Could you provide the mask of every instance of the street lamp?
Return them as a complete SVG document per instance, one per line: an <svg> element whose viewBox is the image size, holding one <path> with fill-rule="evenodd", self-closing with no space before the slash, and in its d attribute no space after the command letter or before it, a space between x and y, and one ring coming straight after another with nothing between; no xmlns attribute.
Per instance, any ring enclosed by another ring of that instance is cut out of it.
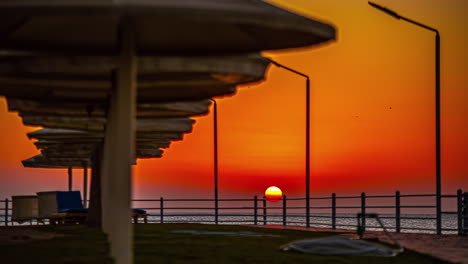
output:
<svg viewBox="0 0 468 264"><path fill-rule="evenodd" d="M310 227L310 81L309 76L305 74L290 68L279 63L271 59L269 59L272 64L280 68L286 69L291 72L306 78L306 121L305 138L306 150L305 165L306 191L305 189L306 195L306 227Z"/></svg>
<svg viewBox="0 0 468 264"><path fill-rule="evenodd" d="M436 33L435 40L435 108L435 121L436 153L436 224L437 234L441 234L441 228L442 224L441 217L441 153L441 137L440 114L440 35L438 30L402 16L391 10L369 1L368 4L377 9L397 19L406 21L410 23L428 30Z"/></svg>
<svg viewBox="0 0 468 264"><path fill-rule="evenodd" d="M213 118L214 140L213 144L214 148L214 192L215 212L215 224L218 224L218 137L217 116L217 104L216 100L212 99L210 99L213 103Z"/></svg>

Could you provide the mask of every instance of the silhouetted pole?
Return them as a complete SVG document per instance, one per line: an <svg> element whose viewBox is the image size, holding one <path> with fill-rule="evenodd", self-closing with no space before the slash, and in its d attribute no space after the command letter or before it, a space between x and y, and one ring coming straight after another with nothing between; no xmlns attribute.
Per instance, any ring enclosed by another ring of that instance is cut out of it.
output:
<svg viewBox="0 0 468 264"><path fill-rule="evenodd" d="M406 21L410 23L436 33L435 40L435 121L436 165L436 224L437 234L441 234L442 225L441 216L441 147L441 132L440 101L440 35L438 30L420 23L408 18L402 16L391 10L374 3L370 2L367 3L377 9L382 11L387 14L397 19Z"/></svg>
<svg viewBox="0 0 468 264"><path fill-rule="evenodd" d="M286 69L291 72L306 78L306 113L305 144L306 151L305 158L305 175L306 181L305 185L306 199L306 227L310 227L310 81L309 76L305 74L290 68L270 59L269 59L271 63L280 68Z"/></svg>
<svg viewBox="0 0 468 264"><path fill-rule="evenodd" d="M83 205L86 209L87 206L88 192L88 166L86 161L81 162L83 163Z"/></svg>
<svg viewBox="0 0 468 264"><path fill-rule="evenodd" d="M72 167L68 167L68 191L72 191L72 181L73 183L72 177L73 179L72 171Z"/></svg>
<svg viewBox="0 0 468 264"><path fill-rule="evenodd" d="M103 153L103 143L97 143L91 156L91 173L90 196L90 200L88 205L87 224L89 227L93 227L103 230L102 212L103 208L102 207L101 183L102 181L101 177Z"/></svg>
<svg viewBox="0 0 468 264"><path fill-rule="evenodd" d="M218 140L217 109L217 102L213 99L210 100L213 102L213 118L214 140L213 144L214 148L214 192L215 212L215 224L218 224Z"/></svg>

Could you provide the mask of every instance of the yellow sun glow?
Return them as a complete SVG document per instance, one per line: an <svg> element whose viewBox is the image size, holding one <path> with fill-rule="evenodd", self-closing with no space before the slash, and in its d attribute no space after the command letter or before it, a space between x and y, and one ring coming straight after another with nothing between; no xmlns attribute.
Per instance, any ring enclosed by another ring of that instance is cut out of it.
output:
<svg viewBox="0 0 468 264"><path fill-rule="evenodd" d="M270 186L265 192L265 197L268 201L272 202L276 202L280 200L282 197L282 193L281 189L275 186Z"/></svg>

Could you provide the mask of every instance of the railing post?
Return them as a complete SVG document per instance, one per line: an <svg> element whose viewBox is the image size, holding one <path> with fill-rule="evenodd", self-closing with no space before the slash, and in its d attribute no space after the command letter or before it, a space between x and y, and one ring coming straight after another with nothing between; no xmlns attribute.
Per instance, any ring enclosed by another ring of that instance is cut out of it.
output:
<svg viewBox="0 0 468 264"><path fill-rule="evenodd" d="M160 199L160 222L161 224L164 223L163 216L164 218L164 199L162 196Z"/></svg>
<svg viewBox="0 0 468 264"><path fill-rule="evenodd" d="M401 231L401 196L400 191L396 191L395 196L395 231L398 233L402 232Z"/></svg>
<svg viewBox="0 0 468 264"><path fill-rule="evenodd" d="M463 235L463 193L461 189L458 189L457 192L457 225L458 235Z"/></svg>
<svg viewBox="0 0 468 264"><path fill-rule="evenodd" d="M310 197L306 197L305 200L306 198L306 227L310 228Z"/></svg>
<svg viewBox="0 0 468 264"><path fill-rule="evenodd" d="M286 195L283 195L283 226L286 226L287 224L287 200Z"/></svg>
<svg viewBox="0 0 468 264"><path fill-rule="evenodd" d="M336 229L336 193L332 193L332 213L331 211L332 217L332 229Z"/></svg>
<svg viewBox="0 0 468 264"><path fill-rule="evenodd" d="M364 232L366 228L366 196L365 192L362 192L361 195L361 208L362 226Z"/></svg>
<svg viewBox="0 0 468 264"><path fill-rule="evenodd" d="M258 225L258 197L256 196L254 196L254 225Z"/></svg>
<svg viewBox="0 0 468 264"><path fill-rule="evenodd" d="M4 217L5 223L4 221L6 227L7 225L8 227L8 218L9 204L9 200L7 197L5 200L5 219Z"/></svg>
<svg viewBox="0 0 468 264"><path fill-rule="evenodd" d="M463 197L463 235L467 235L468 233L468 192L464 192Z"/></svg>
<svg viewBox="0 0 468 264"><path fill-rule="evenodd" d="M266 201L266 197L263 197L263 225L266 225L267 223L267 212Z"/></svg>
<svg viewBox="0 0 468 264"><path fill-rule="evenodd" d="M440 187L437 188L436 199L436 233L437 235L441 235L442 233L442 195L440 192ZM440 183L436 184L440 186Z"/></svg>
<svg viewBox="0 0 468 264"><path fill-rule="evenodd" d="M215 223L217 226L218 222L218 199L219 198L215 197Z"/></svg>

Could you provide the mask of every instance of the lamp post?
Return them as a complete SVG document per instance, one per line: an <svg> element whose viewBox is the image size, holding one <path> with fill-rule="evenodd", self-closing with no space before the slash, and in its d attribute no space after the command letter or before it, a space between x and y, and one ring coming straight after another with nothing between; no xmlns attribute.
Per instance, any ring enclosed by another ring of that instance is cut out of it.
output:
<svg viewBox="0 0 468 264"><path fill-rule="evenodd" d="M218 224L218 140L217 109L217 104L216 100L212 99L210 99L213 103L213 118L214 140L213 144L214 148L214 190L215 220L215 224Z"/></svg>
<svg viewBox="0 0 468 264"><path fill-rule="evenodd" d="M441 234L442 225L441 216L441 149L441 145L440 102L440 35L438 30L420 23L408 18L404 17L393 11L389 9L369 1L368 4L377 9L397 19L406 21L410 23L435 33L435 102L435 123L436 167L436 224L437 234Z"/></svg>
<svg viewBox="0 0 468 264"><path fill-rule="evenodd" d="M269 59L272 64L278 67L286 70L306 78L306 117L305 140L306 155L305 160L305 170L306 186L305 190L306 194L306 227L310 227L310 80L309 76L296 70L292 69L277 62L271 59Z"/></svg>

